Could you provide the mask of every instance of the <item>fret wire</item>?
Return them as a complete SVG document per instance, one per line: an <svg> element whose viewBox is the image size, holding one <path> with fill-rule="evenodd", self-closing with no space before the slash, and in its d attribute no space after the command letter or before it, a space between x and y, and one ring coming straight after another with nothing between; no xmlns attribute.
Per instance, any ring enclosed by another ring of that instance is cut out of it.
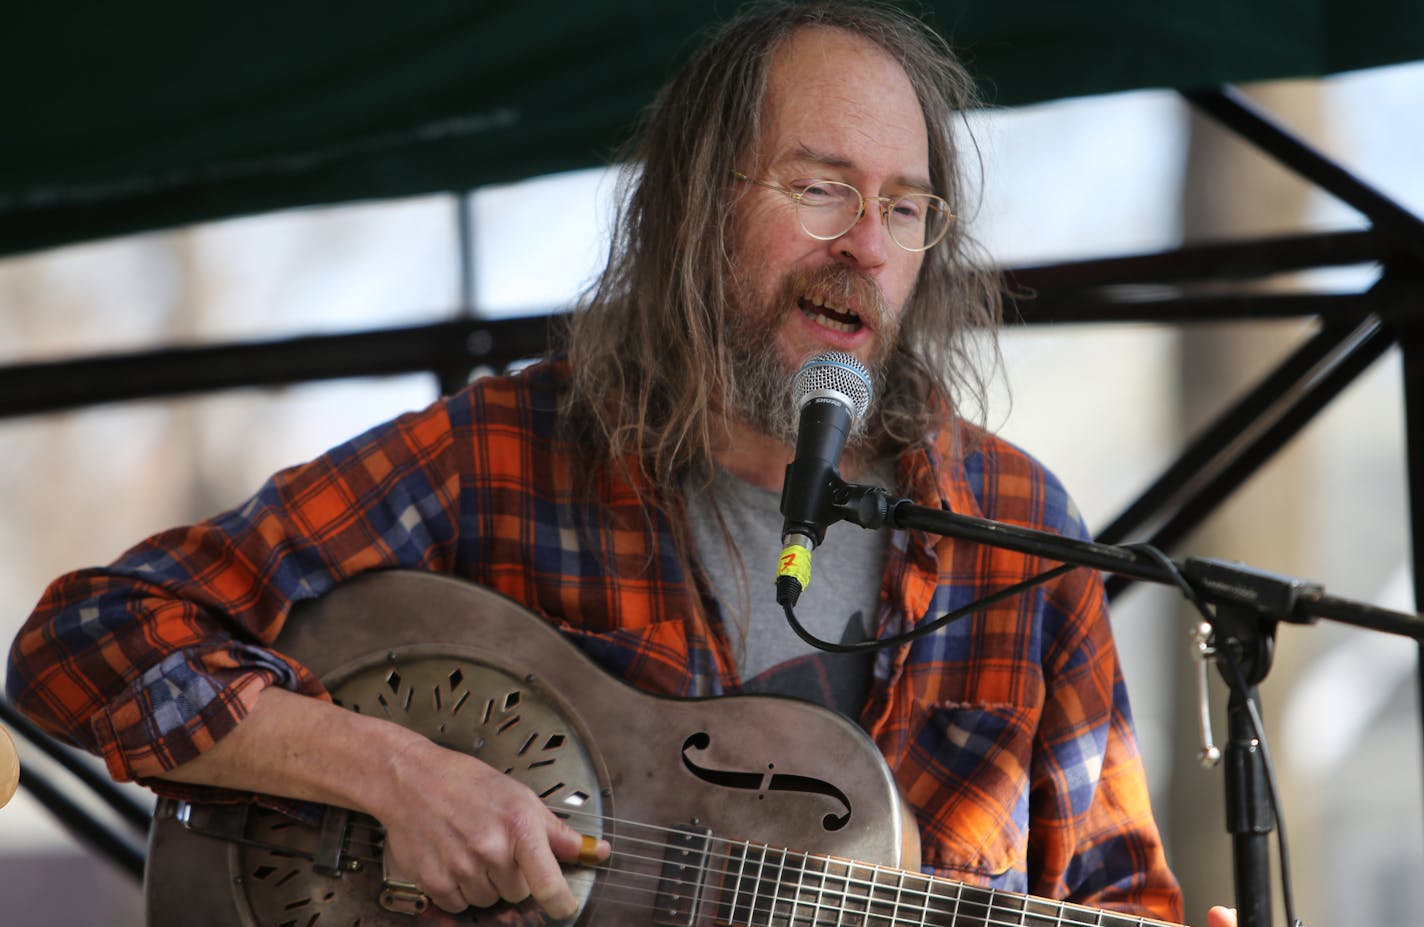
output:
<svg viewBox="0 0 1424 927"><path fill-rule="evenodd" d="M732 907L728 914L728 921L734 923L737 918L738 901L742 891L743 880L747 864L747 853L750 846L749 842L743 842L740 847L742 851L741 857L738 863L738 870L735 882Z"/></svg>
<svg viewBox="0 0 1424 927"><path fill-rule="evenodd" d="M725 855L722 868L722 882L719 893L719 903L718 910L721 915L718 923L730 923L736 893L739 889L738 883L732 871L733 867L732 855L730 849ZM732 896L731 902L727 898L729 891Z"/></svg>
<svg viewBox="0 0 1424 927"><path fill-rule="evenodd" d="M813 927L819 927L825 906L825 896L826 886L824 861L821 861L821 865L817 873L817 886L811 890L815 894L814 911L812 922ZM804 854L803 865L803 880L806 872L807 865L812 858L810 854Z"/></svg>
<svg viewBox="0 0 1424 927"><path fill-rule="evenodd" d="M841 883L842 887L838 893L839 899L837 906L837 914L836 927L843 927L846 910L845 899L847 894L846 889L849 883L850 869L849 865L845 864L845 875L841 877Z"/></svg>
<svg viewBox="0 0 1424 927"><path fill-rule="evenodd" d="M857 883L863 887L863 891L857 898L862 907L860 912L867 924L872 915L872 909L875 902L875 885L878 869L874 864L860 863L861 870L869 874Z"/></svg>
<svg viewBox="0 0 1424 927"><path fill-rule="evenodd" d="M753 893L752 900L748 913L747 924L754 924L756 915L758 904L762 902L761 893L766 868L767 854L767 847L763 845L757 845L760 854L758 862L756 875L753 881Z"/></svg>
<svg viewBox="0 0 1424 927"><path fill-rule="evenodd" d="M805 853L799 853L800 863L796 891L797 898L801 898L806 892L805 885L807 865L810 856ZM816 902L811 905L810 921L811 927L815 927L819 919L819 897ZM796 909L793 904L793 914Z"/></svg>
<svg viewBox="0 0 1424 927"><path fill-rule="evenodd" d="M933 886L933 881L927 881L925 892L926 899L924 904L921 909L921 915L919 927L927 927L927 920L930 910L930 901L933 896L929 889Z"/></svg>
<svg viewBox="0 0 1424 927"><path fill-rule="evenodd" d="M758 912L765 907L766 902L763 893L766 883L766 873L769 848L766 844L755 843L753 846L757 854L757 861L752 879L752 900L749 906L745 924L754 925L758 924Z"/></svg>
<svg viewBox="0 0 1424 927"><path fill-rule="evenodd" d="M846 889L843 899L843 905L851 915L863 915L864 911L863 907L856 907L862 904L862 898L856 890L865 883L864 877L857 874L864 871L864 864L853 861L848 861L846 869ZM851 923L855 923L854 916Z"/></svg>
<svg viewBox="0 0 1424 927"><path fill-rule="evenodd" d="M892 921L898 924L904 885L905 876L902 869L897 875L894 900L892 908Z"/></svg>
<svg viewBox="0 0 1424 927"><path fill-rule="evenodd" d="M894 893L891 902L891 919L894 924L900 924L908 922L902 911L906 908L905 897L905 885L907 874L904 870L894 867L886 867L885 873L895 879L893 886Z"/></svg>
<svg viewBox="0 0 1424 927"><path fill-rule="evenodd" d="M864 863L852 862L850 869L852 877L852 885L856 887L849 895L849 899L855 906L853 913L861 915L861 923L864 924L868 916L871 892L870 884L873 879L873 869ZM857 868L862 875L855 877ZM863 875L869 870L870 876Z"/></svg>
<svg viewBox="0 0 1424 927"><path fill-rule="evenodd" d="M842 903L845 910L853 915L861 913L852 906L859 900L854 890L854 886L859 886L864 880L857 876L857 862L849 861L846 867L845 885L846 885Z"/></svg>
<svg viewBox="0 0 1424 927"><path fill-rule="evenodd" d="M797 909L801 902L801 885L804 878L804 863L793 888L787 879L786 883L791 890L792 900L789 916L789 924L795 926L797 919ZM783 873L789 860L793 859L793 854L789 851L783 849ZM814 919L810 922L814 925Z"/></svg>
<svg viewBox="0 0 1424 927"><path fill-rule="evenodd" d="M957 882L953 882L948 884L952 891L939 891L931 893L931 898L934 903L930 909L938 916L947 915L947 923L954 924L960 924L962 899L964 884ZM941 890L946 887L940 886Z"/></svg>
<svg viewBox="0 0 1424 927"><path fill-rule="evenodd" d="M867 895L867 918L874 917L873 910L877 903L882 907L890 906L890 924L896 924L894 905L893 899L889 901L881 900L877 902L877 893L880 888L885 885L883 879L887 873L891 871L889 868L876 865L872 867L872 879Z"/></svg>
<svg viewBox="0 0 1424 927"><path fill-rule="evenodd" d="M837 875L835 869L839 862L833 858L822 858L821 881L821 896L823 900L829 895L829 903L824 904L831 915L835 915L830 927L840 927L843 920L842 892L838 888L836 883Z"/></svg>
<svg viewBox="0 0 1424 927"><path fill-rule="evenodd" d="M868 919L873 891L874 867L866 863L852 863L852 873L858 869L861 875L853 881L856 888L851 897L856 906L856 913L861 914L862 924Z"/></svg>
<svg viewBox="0 0 1424 927"><path fill-rule="evenodd" d="M713 920L716 920L716 911L722 911L722 900L726 895L726 884L731 873L732 859L717 858L719 865L714 871L712 865L712 856L708 853L708 863L705 870L709 873L715 872L715 887L709 879L707 896L712 905L713 915ZM713 897L717 898L713 901Z"/></svg>
<svg viewBox="0 0 1424 927"><path fill-rule="evenodd" d="M926 927L928 917L933 896L929 890L933 883L922 873L912 872L911 877L924 887L916 889L914 893L919 899L918 904L919 919L916 927Z"/></svg>
<svg viewBox="0 0 1424 927"><path fill-rule="evenodd" d="M1062 902L1056 902L1031 896L1025 896L1025 927L1061 927L1063 910ZM1034 919L1030 922L1026 919L1030 917ZM1053 911L1059 912L1055 917Z"/></svg>
<svg viewBox="0 0 1424 927"><path fill-rule="evenodd" d="M780 898L780 886L786 883L786 849L782 846L782 859L776 868L776 887L776 897ZM792 897L792 910L787 918L786 924L796 924L796 894L793 890ZM776 901L772 900L772 914L765 923L775 923L776 917Z"/></svg>
<svg viewBox="0 0 1424 927"><path fill-rule="evenodd" d="M763 893L768 881L766 876L769 847L763 844L755 844L759 856L755 874L752 880L753 884L753 901L748 913L746 924L751 925L759 925L763 923L758 920L760 910L764 909L766 905L766 900ZM769 927L768 923L762 927Z"/></svg>
<svg viewBox="0 0 1424 927"><path fill-rule="evenodd" d="M769 903L766 923L770 926L775 924L778 904L781 900L781 888L784 879L786 851L783 847L780 851L781 856L776 865L776 875L773 880L773 892Z"/></svg>

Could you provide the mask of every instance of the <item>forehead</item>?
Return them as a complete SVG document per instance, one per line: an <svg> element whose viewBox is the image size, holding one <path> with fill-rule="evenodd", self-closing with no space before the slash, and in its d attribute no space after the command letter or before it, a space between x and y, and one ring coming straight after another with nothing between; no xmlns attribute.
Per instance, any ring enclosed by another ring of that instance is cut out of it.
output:
<svg viewBox="0 0 1424 927"><path fill-rule="evenodd" d="M763 116L762 159L770 165L804 159L805 153L870 174L928 179L928 137L923 113L911 82L902 67L884 50L867 40L838 29L811 26L797 31L775 51L770 65Z"/></svg>

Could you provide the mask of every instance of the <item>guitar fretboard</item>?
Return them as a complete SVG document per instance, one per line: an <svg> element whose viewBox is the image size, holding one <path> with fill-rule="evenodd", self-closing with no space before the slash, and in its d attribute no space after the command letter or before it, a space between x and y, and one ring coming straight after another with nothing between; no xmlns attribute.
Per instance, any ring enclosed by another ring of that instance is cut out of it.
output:
<svg viewBox="0 0 1424 927"><path fill-rule="evenodd" d="M752 842L728 842L719 865L708 870L712 882L704 896L713 924L752 927L1063 927L1173 927L1164 922L962 883L919 873L821 855L801 853Z"/></svg>

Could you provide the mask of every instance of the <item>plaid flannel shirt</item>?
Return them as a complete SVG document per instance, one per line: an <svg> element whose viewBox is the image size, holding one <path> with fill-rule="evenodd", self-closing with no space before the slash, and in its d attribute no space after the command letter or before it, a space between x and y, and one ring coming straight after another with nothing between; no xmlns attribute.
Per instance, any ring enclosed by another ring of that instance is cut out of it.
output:
<svg viewBox="0 0 1424 927"><path fill-rule="evenodd" d="M103 757L115 779L141 781L161 794L195 799L235 796L155 779L220 739L242 719L263 686L276 685L326 698L313 674L270 648L294 602L318 596L362 571L399 566L452 573L493 588L553 620L603 666L648 691L681 697L736 693L739 682L713 598L684 574L662 511L647 512L631 487L603 475L592 503L575 493L580 452L558 436L557 407L568 366L548 361L515 376L490 378L347 442L309 463L281 471L243 505L195 526L169 530L136 546L107 568L82 570L53 582L13 645L8 680L10 698L46 729ZM1170 920L1180 920L1180 899L1154 824L1098 574L1079 569L882 656L862 719L918 817L924 869L973 883ZM901 455L898 491L924 505L1082 537L1084 528L1062 486L1031 457L987 434L959 456L947 426L944 434ZM895 531L888 556L878 617L882 637L936 617L1049 567L1038 558L913 531Z"/></svg>

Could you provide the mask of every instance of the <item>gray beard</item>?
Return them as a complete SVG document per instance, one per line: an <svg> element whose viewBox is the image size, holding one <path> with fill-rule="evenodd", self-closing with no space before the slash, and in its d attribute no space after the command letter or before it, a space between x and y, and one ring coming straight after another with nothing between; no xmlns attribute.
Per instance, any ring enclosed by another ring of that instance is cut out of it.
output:
<svg viewBox="0 0 1424 927"><path fill-rule="evenodd" d="M795 446L799 428L799 410L791 389L798 367L790 366L781 355L771 334L775 326L738 325L732 336L747 349L735 355L731 362L734 383L728 407L733 416L757 432L772 438L789 448ZM886 379L882 362L869 365L873 399L865 414L855 422L847 438L846 451L853 452L868 449L873 445L872 436L880 433L881 398ZM754 332L739 329L758 327Z"/></svg>
<svg viewBox="0 0 1424 927"><path fill-rule="evenodd" d="M799 416L790 390L796 370L790 369L777 350L775 342L765 330L758 333L738 332L735 337L748 349L737 354L731 362L734 381L729 412L757 432L770 437L791 448L796 443Z"/></svg>
<svg viewBox="0 0 1424 927"><path fill-rule="evenodd" d="M743 348L732 355L726 410L752 429L789 447L795 447L800 416L790 389L798 368L788 364L778 351L773 335L787 314L799 311L794 304L808 277L817 275L834 277L848 292L858 281L842 268L828 268L787 277L769 306L755 306L745 278L733 267L733 298L736 304L726 313L729 343ZM872 386L872 402L864 415L854 423L845 448L852 452L873 446L871 436L883 433L880 398L886 381L885 368L892 351L884 345L867 366ZM895 317L884 308L878 288L861 280L858 285L872 289L861 302L875 301L876 309L866 305L865 311L873 312L876 325L893 340L899 333Z"/></svg>

